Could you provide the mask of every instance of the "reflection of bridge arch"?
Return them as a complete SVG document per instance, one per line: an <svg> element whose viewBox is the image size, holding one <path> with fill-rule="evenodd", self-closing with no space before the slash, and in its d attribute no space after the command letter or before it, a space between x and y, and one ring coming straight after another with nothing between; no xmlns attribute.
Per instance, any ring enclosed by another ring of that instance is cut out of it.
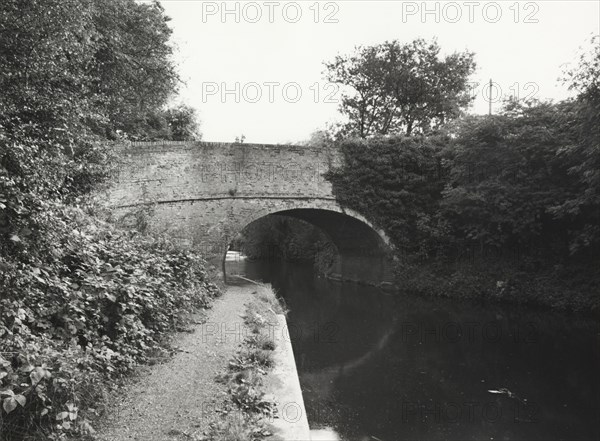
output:
<svg viewBox="0 0 600 441"><path fill-rule="evenodd" d="M326 367L313 372L303 372L302 379L303 386L309 387L314 391L318 391L318 395L323 398L332 396L332 392L335 384L336 379L344 375L348 375L364 366L381 353L384 353L396 331L397 318L394 317L389 327L373 346L370 350L352 360L339 363L335 365Z"/></svg>

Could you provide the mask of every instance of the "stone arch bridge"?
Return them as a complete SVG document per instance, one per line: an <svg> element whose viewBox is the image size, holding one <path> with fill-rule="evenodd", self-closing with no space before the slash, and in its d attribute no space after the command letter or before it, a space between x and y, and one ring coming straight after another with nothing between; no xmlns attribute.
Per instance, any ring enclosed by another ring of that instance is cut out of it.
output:
<svg viewBox="0 0 600 441"><path fill-rule="evenodd" d="M389 279L389 241L384 232L375 228L364 215L340 206L333 195L331 185L322 175L340 162L339 152L320 148L285 145L234 144L199 142L133 142L118 147L118 164L116 176L106 194L102 196L118 217L134 222L142 212L151 229L168 234L181 245L199 249L212 264L220 265L231 241L250 223L262 217L274 214L290 216L312 223L328 235L340 253L334 270L338 277L369 282Z"/></svg>

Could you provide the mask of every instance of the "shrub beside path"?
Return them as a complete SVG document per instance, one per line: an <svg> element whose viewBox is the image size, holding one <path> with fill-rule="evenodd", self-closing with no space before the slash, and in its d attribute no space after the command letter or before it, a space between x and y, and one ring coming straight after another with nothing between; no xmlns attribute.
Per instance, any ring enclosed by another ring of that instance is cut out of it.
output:
<svg viewBox="0 0 600 441"><path fill-rule="evenodd" d="M129 388L109 416L106 426L98 435L100 441L162 441L192 439L199 437L218 416L216 411L227 396L225 386L215 381L216 376L227 371L229 361L235 353L243 339L241 332L246 305L253 297L250 289L230 285L223 296L214 300L213 307L209 311L205 324L194 325L194 332L178 334L173 342L180 350L174 357L165 363L146 368L138 381Z"/></svg>

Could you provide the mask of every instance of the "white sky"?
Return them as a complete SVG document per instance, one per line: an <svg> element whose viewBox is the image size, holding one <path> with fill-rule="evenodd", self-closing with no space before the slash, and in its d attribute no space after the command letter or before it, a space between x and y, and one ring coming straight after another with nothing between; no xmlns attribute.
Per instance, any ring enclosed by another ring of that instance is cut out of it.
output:
<svg viewBox="0 0 600 441"><path fill-rule="evenodd" d="M181 101L199 109L204 140L230 142L243 133L251 143L278 143L297 142L307 139L311 132L340 117L337 110L340 93L325 81L323 61L352 51L355 45L375 44L394 39L407 42L419 37L430 39L436 36L444 53L467 50L475 52L478 68L471 81L486 83L492 78L505 97L518 91L521 96L531 94L540 99L562 99L570 94L558 80L564 64L574 61L580 47L588 45L592 35L600 33L600 1L508 1L406 2L348 1L326 2L304 1L210 2L190 0L162 0L163 5L171 21L181 74L187 85L181 89ZM480 86L473 90L477 97L471 112L486 113L488 105L483 95L485 89ZM223 16L225 8L233 12ZM223 96L224 88L232 92Z"/></svg>

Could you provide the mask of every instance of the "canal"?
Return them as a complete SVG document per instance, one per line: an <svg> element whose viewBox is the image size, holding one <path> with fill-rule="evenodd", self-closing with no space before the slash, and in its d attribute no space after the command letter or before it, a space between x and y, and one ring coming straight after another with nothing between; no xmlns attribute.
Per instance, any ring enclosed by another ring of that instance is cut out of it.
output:
<svg viewBox="0 0 600 441"><path fill-rule="evenodd" d="M230 269L247 277L270 283L289 308L288 323L313 439L358 441L441 440L600 440L600 329L597 321L513 306L470 303L405 295L388 295L375 288L351 283L339 283L316 277L311 266L285 262L229 262Z"/></svg>

